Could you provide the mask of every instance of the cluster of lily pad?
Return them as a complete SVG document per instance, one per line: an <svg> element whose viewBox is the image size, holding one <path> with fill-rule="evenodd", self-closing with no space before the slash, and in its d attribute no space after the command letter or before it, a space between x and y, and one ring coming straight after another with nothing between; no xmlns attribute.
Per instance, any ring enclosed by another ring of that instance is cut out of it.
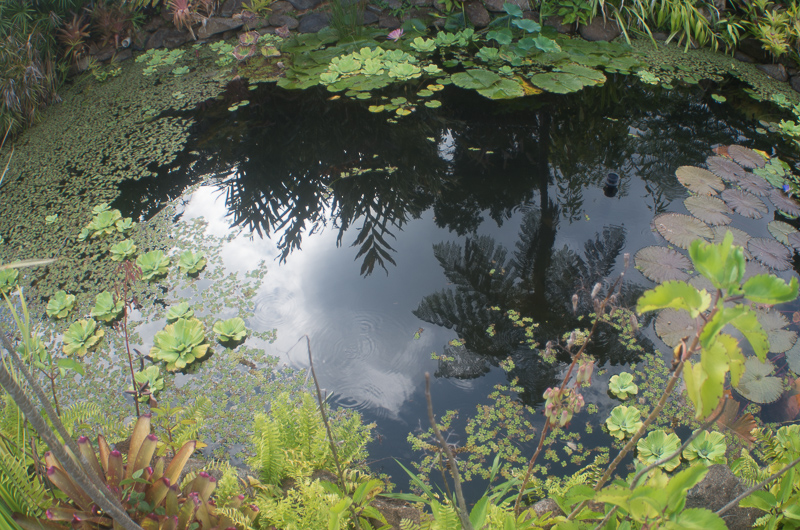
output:
<svg viewBox="0 0 800 530"><path fill-rule="evenodd" d="M760 219L771 210L762 198L768 198L777 212L789 221L800 216L800 206L794 198L797 178L786 163L765 153L737 145L717 147L715 155L706 159L706 167L682 166L676 170L676 178L690 193L683 203L690 214L664 213L653 218L652 229L677 248L661 246L644 247L635 256L635 264L645 277L659 283L674 280L687 281L696 288L713 292L713 286L701 275L691 276L691 261L678 249L685 249L697 238L719 243L727 232L732 232L734 244L744 247L747 260L744 280L759 274L790 269L793 253L800 249L800 232L789 223L779 220L770 221L766 226L772 238L752 237L744 231L729 225L736 214L749 219ZM770 359L763 363L753 357L745 362L745 372L736 388L737 393L758 404L774 403L784 392L783 379L772 375L776 367ZM791 370L800 371L800 350L797 333L786 328L790 321L775 309L756 308L757 319L769 337L769 352L784 355ZM665 309L659 313L655 323L656 332L668 346L675 348L684 337L693 335L696 323L687 313L674 309Z"/></svg>
<svg viewBox="0 0 800 530"><path fill-rule="evenodd" d="M93 208L94 216L87 226L82 229L78 237L78 241L84 241L88 239L99 238L117 233L125 234L130 231L133 225L132 217L123 218L119 209L110 209L108 204L104 203Z"/></svg>

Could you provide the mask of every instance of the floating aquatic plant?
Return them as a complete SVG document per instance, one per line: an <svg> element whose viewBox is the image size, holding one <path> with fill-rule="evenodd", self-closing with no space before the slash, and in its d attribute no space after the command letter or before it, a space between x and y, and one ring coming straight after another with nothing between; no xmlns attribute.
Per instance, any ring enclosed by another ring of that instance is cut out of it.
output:
<svg viewBox="0 0 800 530"><path fill-rule="evenodd" d="M760 154L756 151L739 145L730 145L727 150L728 154L739 164L745 168L757 168L764 167L766 163L765 157Z"/></svg>
<svg viewBox="0 0 800 530"><path fill-rule="evenodd" d="M745 371L741 377L738 385L736 389L740 394L751 401L761 404L771 403L777 400L783 393L783 384L782 379L770 375L774 370L774 366L770 361L762 362L756 358L748 358L744 365Z"/></svg>
<svg viewBox="0 0 800 530"><path fill-rule="evenodd" d="M76 298L75 295L69 294L62 290L57 292L50 298L46 307L46 314L52 318L58 319L65 318L69 312L73 309Z"/></svg>
<svg viewBox="0 0 800 530"><path fill-rule="evenodd" d="M625 400L629 397L638 393L638 386L633 381L633 375L627 372L623 372L619 374L611 377L609 383L609 389L614 395L620 399Z"/></svg>
<svg viewBox="0 0 800 530"><path fill-rule="evenodd" d="M760 219L768 210L765 204L756 196L746 191L731 189L726 189L721 193L721 197L733 211L745 217L753 219Z"/></svg>
<svg viewBox="0 0 800 530"><path fill-rule="evenodd" d="M155 395L164 388L164 379L161 375L159 367L154 365L146 367L145 369L134 374L134 379L140 390L146 384L144 391L147 393L139 397L139 401L143 402L147 402L150 395L156 396ZM129 392L134 392L133 388L129 386Z"/></svg>
<svg viewBox="0 0 800 530"><path fill-rule="evenodd" d="M717 191L725 190L725 186L720 178L708 170L692 166L680 166L675 173L677 178L681 184L692 192L699 195L716 195Z"/></svg>
<svg viewBox="0 0 800 530"><path fill-rule="evenodd" d="M82 358L89 351L96 347L104 335L104 331L97 328L96 322L92 319L83 319L72 324L65 333L63 339L63 350L66 355L77 355Z"/></svg>
<svg viewBox="0 0 800 530"><path fill-rule="evenodd" d="M8 268L6 269L0 269L0 294L4 294L9 295L12 291L17 285L18 281L19 273L16 269L12 268Z"/></svg>
<svg viewBox="0 0 800 530"><path fill-rule="evenodd" d="M698 219L689 215L674 213L665 213L658 216L653 219L653 225L660 234L669 242L686 250L692 242L697 239L710 239L714 236L712 230L704 223Z"/></svg>
<svg viewBox="0 0 800 530"><path fill-rule="evenodd" d="M733 213L726 203L716 197L708 195L693 195L684 200L684 204L690 213L702 221L710 225L727 225L732 221L729 215Z"/></svg>
<svg viewBox="0 0 800 530"><path fill-rule="evenodd" d="M111 255L111 259L114 261L120 262L133 257L137 251L137 246L129 239L125 239L119 243L110 247L109 251Z"/></svg>
<svg viewBox="0 0 800 530"><path fill-rule="evenodd" d="M214 332L221 343L235 343L243 340L247 335L247 330L245 326L245 322L239 317L235 317L224 321L218 321L214 324L213 329Z"/></svg>
<svg viewBox="0 0 800 530"><path fill-rule="evenodd" d="M682 454L685 459L691 462L696 460L710 466L716 464L726 464L727 460L725 456L727 445L723 434L718 432L712 432L704 431L697 436L684 450Z"/></svg>
<svg viewBox="0 0 800 530"><path fill-rule="evenodd" d="M638 409L633 406L629 407L621 405L613 409L610 416L606 420L606 425L610 434L616 438L622 440L627 436L636 433L643 423L641 420L641 415Z"/></svg>
<svg viewBox="0 0 800 530"><path fill-rule="evenodd" d="M186 251L179 256L178 265L182 273L192 275L199 273L206 265L207 261L203 253L201 252L194 253L190 251Z"/></svg>
<svg viewBox="0 0 800 530"><path fill-rule="evenodd" d="M688 258L676 250L660 246L651 246L640 249L635 255L634 258L635 267L642 272L644 276L653 281L658 283L670 280L689 280L688 270L692 268L691 263Z"/></svg>
<svg viewBox="0 0 800 530"><path fill-rule="evenodd" d="M180 318L174 323L168 325L154 336L154 345L150 352L150 357L156 360L165 361L167 370L172 371L181 370L196 360L204 357L208 352L209 346L205 341L205 332L201 322L195 318L187 319Z"/></svg>
<svg viewBox="0 0 800 530"><path fill-rule="evenodd" d="M114 295L108 291L104 291L96 295L95 304L90 314L91 317L96 318L105 322L109 322L119 317L124 307L124 304L122 300L114 301Z"/></svg>
<svg viewBox="0 0 800 530"><path fill-rule="evenodd" d="M649 433L647 437L640 439L637 443L638 459L646 465L652 464L671 454L675 453L680 447L680 440L676 434L672 433L667 434L664 430L656 430ZM680 463L680 457L677 456L658 466L668 471L673 471Z"/></svg>
<svg viewBox="0 0 800 530"><path fill-rule="evenodd" d="M166 319L169 324L181 318L188 319L194 316L194 313L187 302L182 302L169 308L166 314Z"/></svg>
<svg viewBox="0 0 800 530"><path fill-rule="evenodd" d="M91 238L95 238L110 235L116 232L124 233L132 228L132 218L123 218L119 210L113 210L104 210L96 214L92 220L81 232L78 238L81 241Z"/></svg>
<svg viewBox="0 0 800 530"><path fill-rule="evenodd" d="M141 279L151 281L159 277L167 274L170 263L170 259L160 250L155 250L139 256L136 260L136 264L141 270L142 274Z"/></svg>

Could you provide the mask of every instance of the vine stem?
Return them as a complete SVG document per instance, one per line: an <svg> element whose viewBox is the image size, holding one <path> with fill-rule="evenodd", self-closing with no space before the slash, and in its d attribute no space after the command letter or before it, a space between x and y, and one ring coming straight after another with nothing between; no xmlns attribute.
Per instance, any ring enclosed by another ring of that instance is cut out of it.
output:
<svg viewBox="0 0 800 530"><path fill-rule="evenodd" d="M466 501L464 497L459 473L454 455L452 451L440 431L434 417L432 399L430 389L430 375L427 371L425 374L425 392L427 404L428 417L437 440L440 445L447 456L450 470L454 482L454 486L458 508L457 512L461 522L463 530L474 530L469 518Z"/></svg>
<svg viewBox="0 0 800 530"><path fill-rule="evenodd" d="M757 490L761 489L769 483L778 478L800 463L800 457L788 464L783 468L760 483L750 488L735 498L716 512L716 515L720 516L737 505L742 500Z"/></svg>
<svg viewBox="0 0 800 530"><path fill-rule="evenodd" d="M308 354L311 374L315 385L321 416L326 429L329 443L337 472L343 491L347 492L347 488L342 467L338 457L338 453L325 409L324 402L321 389L315 372L310 344L310 339L308 335L304 335L307 343ZM354 524L357 530L362 530L356 513L351 501L348 506L353 519Z"/></svg>
<svg viewBox="0 0 800 530"><path fill-rule="evenodd" d="M99 478L91 472L86 472L70 455L38 412L36 407L23 389L11 375L3 363L0 363L0 384L9 394L39 435L44 441L75 483L104 511L121 527L126 530L142 530L113 499L96 486L95 481L99 482ZM58 419L49 403L43 403L47 414L53 423L63 429L63 425ZM13 358L14 354L10 342L4 333L0 333L4 347ZM64 431L63 436L68 446L75 445L74 455L82 455L73 440ZM43 394L34 381L34 391L41 401ZM88 462L83 462L84 469L91 469ZM31 376L25 369L26 380ZM18 363L18 358L13 360Z"/></svg>

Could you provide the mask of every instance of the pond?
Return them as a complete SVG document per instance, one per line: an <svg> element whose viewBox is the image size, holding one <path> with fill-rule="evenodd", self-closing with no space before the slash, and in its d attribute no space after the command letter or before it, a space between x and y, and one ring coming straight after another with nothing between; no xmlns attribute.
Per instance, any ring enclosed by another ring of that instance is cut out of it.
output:
<svg viewBox="0 0 800 530"><path fill-rule="evenodd" d="M277 333L275 340L256 344L291 368L306 369L309 361L302 337L309 335L320 381L336 404L358 410L377 425L370 453L375 471L388 471L401 481L393 457L406 465L417 457L405 437L428 429L423 374L431 372L436 414L458 409L460 416L470 416L496 385L518 380L524 404L539 407L545 389L561 381L564 364L544 362L528 342L564 341L571 330L584 325L578 317L592 312L588 294L597 282L608 284L625 269L626 254L631 257L620 304L630 306L652 282L633 268L633 256L645 246L668 246L651 221L664 212L688 213L683 201L690 193L675 176L679 166L703 166L715 147L738 144L791 160L778 136L764 132L754 116L774 121L773 108L752 102L735 83L667 89L612 75L606 85L563 96L545 94L511 101L489 101L474 93L447 86L439 109L423 108L396 120L369 112L362 102L333 98L325 90L287 91L268 86L249 87L245 81L231 81L223 96L192 109L170 111L161 118L192 123L188 140L170 163L153 169L155 175L121 182L113 207L141 222L152 218L169 204L174 223L204 218L203 238L224 243L217 251L226 273L249 273L266 261L267 274L250 295L253 304L247 327L258 333ZM589 351L603 368L583 394L596 407L573 420L580 425L600 424L618 402L607 393L608 378L641 358L641 352L625 346L614 331L605 331ZM731 226L756 237L773 238L766 223L776 218L798 227L765 200L768 211L760 220L733 214ZM643 318L638 342L645 352L669 351ZM505 315L510 309L538 324L529 337ZM164 319L140 325L141 347L148 348ZM588 429L584 445L608 445L611 437ZM176 385L187 388L203 373L177 376ZM609 188L604 181L612 171L620 176L618 188ZM450 442L463 445L465 438L454 431ZM581 293L580 308L574 313L572 297ZM228 110L246 96L250 105ZM724 94L729 103L721 104L711 94ZM201 280L200 288L211 286L217 279ZM211 447L226 447L223 435ZM778 272L785 279L797 273Z"/></svg>

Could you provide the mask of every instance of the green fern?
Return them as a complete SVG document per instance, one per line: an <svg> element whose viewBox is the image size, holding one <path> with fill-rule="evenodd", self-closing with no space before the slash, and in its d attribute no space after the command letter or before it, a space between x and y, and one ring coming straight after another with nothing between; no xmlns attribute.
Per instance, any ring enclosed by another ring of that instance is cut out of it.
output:
<svg viewBox="0 0 800 530"><path fill-rule="evenodd" d="M45 488L38 476L29 471L27 454L21 452L18 447L8 443L5 439L0 439L0 499L10 511L38 517L51 504Z"/></svg>
<svg viewBox="0 0 800 530"><path fill-rule="evenodd" d="M281 439L281 433L277 424L264 414L257 414L255 420L255 434L250 438L256 451L256 456L248 462L251 467L259 470L261 481L276 485L284 477L285 457L285 447Z"/></svg>
<svg viewBox="0 0 800 530"><path fill-rule="evenodd" d="M731 471L741 480L749 486L753 486L766 478L765 474L753 457L750 455L748 451L743 449L740 457L731 463Z"/></svg>
<svg viewBox="0 0 800 530"><path fill-rule="evenodd" d="M217 507L216 511L231 520L235 524L237 529L248 530L253 530L253 528L248 517L243 514L239 509L227 507Z"/></svg>
<svg viewBox="0 0 800 530"><path fill-rule="evenodd" d="M400 523L400 530L422 530L419 524L409 519L402 519Z"/></svg>
<svg viewBox="0 0 800 530"><path fill-rule="evenodd" d="M462 526L459 518L452 504L443 505L433 499L430 506L433 513L433 520L428 528L431 530L461 530Z"/></svg>

